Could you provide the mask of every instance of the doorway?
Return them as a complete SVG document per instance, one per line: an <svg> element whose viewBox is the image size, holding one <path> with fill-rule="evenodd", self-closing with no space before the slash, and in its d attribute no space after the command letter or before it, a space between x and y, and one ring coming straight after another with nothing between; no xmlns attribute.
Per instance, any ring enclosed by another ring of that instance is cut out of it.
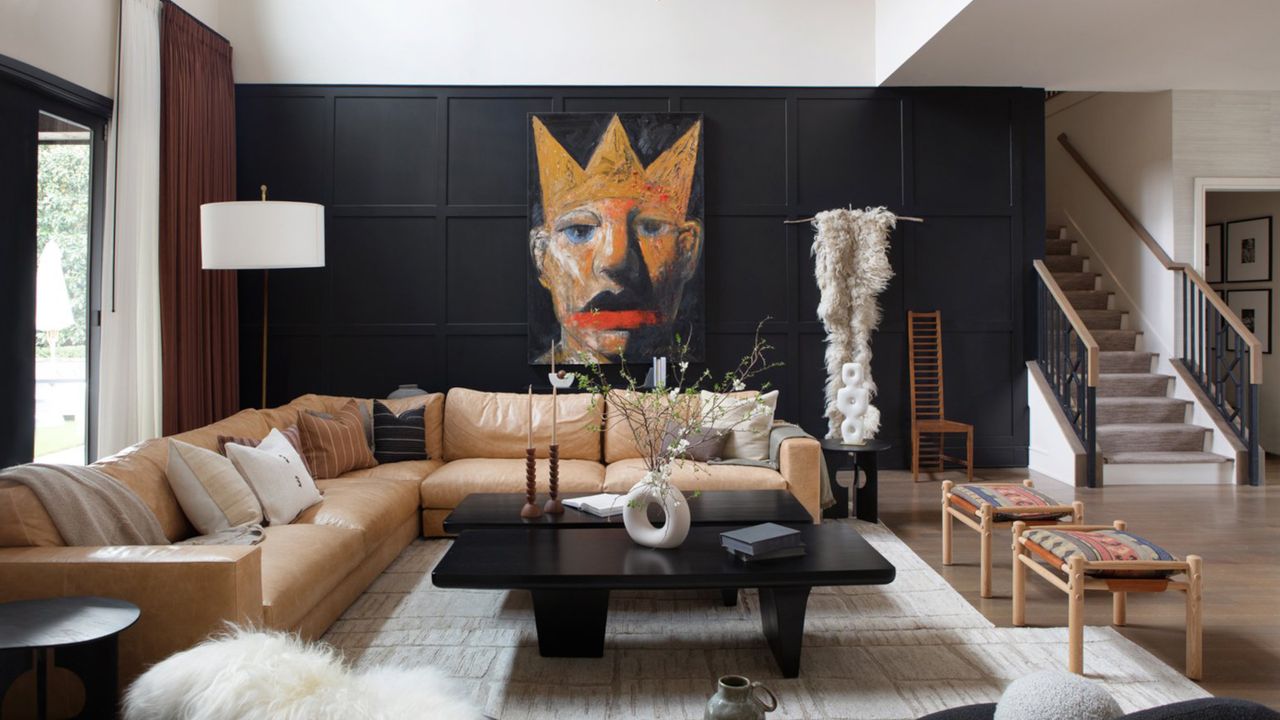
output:
<svg viewBox="0 0 1280 720"><path fill-rule="evenodd" d="M1277 336L1276 302L1280 301L1280 262L1277 258L1277 225L1280 221L1280 179L1260 179L1197 181L1197 233L1204 233L1197 247L1197 267L1210 285L1262 343L1263 383L1260 389L1259 418L1259 444L1269 455L1280 453L1280 416L1266 409L1280 407L1280 346Z"/></svg>
<svg viewBox="0 0 1280 720"><path fill-rule="evenodd" d="M93 460L98 327L98 287L103 216L105 145L105 115L80 107L64 94L45 92L27 76L15 79L0 71L0 223L0 294L5 310L5 322L0 324L0 468L31 461L80 464Z"/></svg>

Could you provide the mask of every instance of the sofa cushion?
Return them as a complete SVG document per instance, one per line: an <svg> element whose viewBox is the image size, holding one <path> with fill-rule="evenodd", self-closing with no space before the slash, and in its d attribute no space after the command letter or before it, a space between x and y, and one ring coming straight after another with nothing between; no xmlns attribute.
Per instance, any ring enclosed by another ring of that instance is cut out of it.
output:
<svg viewBox="0 0 1280 720"><path fill-rule="evenodd" d="M262 509L254 492L232 462L218 453L175 440L171 440L167 471L170 484L188 518L200 533L208 535L237 526L264 521Z"/></svg>
<svg viewBox="0 0 1280 720"><path fill-rule="evenodd" d="M380 464L374 467L351 471L342 475L340 479L372 478L407 481L411 481L415 489L423 479L446 464L441 460L419 460Z"/></svg>
<svg viewBox="0 0 1280 720"><path fill-rule="evenodd" d="M757 393L744 397L735 394L721 395L705 391L700 394L704 422L709 426L729 432L724 449L724 457L764 461L769 459L770 434L778 398L778 391L774 390L761 395ZM718 417L705 417L706 413L715 413Z"/></svg>
<svg viewBox="0 0 1280 720"><path fill-rule="evenodd" d="M446 509L455 507L467 495L473 493L516 493L525 491L525 460L472 458L452 461L430 475L421 483L421 501L424 508ZM597 462L585 460L561 460L559 464L559 487L564 493L600 492L605 474L604 466ZM546 460L537 460L537 485L540 493L547 493L548 464Z"/></svg>
<svg viewBox="0 0 1280 720"><path fill-rule="evenodd" d="M273 429L256 448L232 443L226 447L231 461L257 497L266 522L273 525L289 524L304 510L321 501L321 495L300 457L280 431Z"/></svg>
<svg viewBox="0 0 1280 720"><path fill-rule="evenodd" d="M254 409L246 409L214 423L171 436L173 439L210 450L218 451L218 436L262 438L272 429L261 412Z"/></svg>
<svg viewBox="0 0 1280 720"><path fill-rule="evenodd" d="M484 392L462 388L454 388L449 391L445 404L444 421L444 459L449 460L472 458L501 458L524 459L527 445L528 413L528 398L526 394ZM601 426L603 403L592 401L592 396L584 393L559 394L557 432L561 458L599 461L601 457ZM539 457L546 457L551 435L551 394L534 395L534 445Z"/></svg>
<svg viewBox="0 0 1280 720"><path fill-rule="evenodd" d="M373 400L374 437L374 454L379 463L421 460L428 459L425 443L425 434L424 407L407 410L397 414L380 401Z"/></svg>
<svg viewBox="0 0 1280 720"><path fill-rule="evenodd" d="M673 467L672 481L681 491L760 489L787 489L787 483L778 471L764 467L710 464L692 461L681 461ZM638 458L617 461L606 468L603 492L626 493L643 478L645 471L644 460Z"/></svg>
<svg viewBox="0 0 1280 720"><path fill-rule="evenodd" d="M616 398L622 394L631 395L631 390L616 390L611 392L605 407L605 416L603 446L604 459L607 464L626 459L641 458L642 454L639 450L634 432L624 416L617 408ZM697 413L700 401L697 395L683 396L682 401L687 404L688 412L692 415Z"/></svg>
<svg viewBox="0 0 1280 720"><path fill-rule="evenodd" d="M339 410L327 418L321 416L328 413L303 411L299 415L299 428L302 434L307 465L314 471L315 477L323 479L337 477L351 470L374 466L376 462L365 436L358 403L354 400L348 400Z"/></svg>
<svg viewBox="0 0 1280 720"><path fill-rule="evenodd" d="M362 532L365 552L370 552L409 517L416 515L419 509L419 487L416 481L364 478L319 480L316 485L323 493L323 500L305 510L295 519L294 524L315 524L355 530Z"/></svg>
<svg viewBox="0 0 1280 720"><path fill-rule="evenodd" d="M365 556L363 534L357 530L317 524L292 524L264 528L265 539L259 546L261 550L263 609L264 622L270 628L289 629L297 625L309 611L363 561Z"/></svg>
<svg viewBox="0 0 1280 720"><path fill-rule="evenodd" d="M39 499L29 487L12 480L0 479L0 547L59 546L64 546L65 542Z"/></svg>
<svg viewBox="0 0 1280 720"><path fill-rule="evenodd" d="M444 457L443 442L443 431L445 396L441 393L430 393L411 397L381 400L387 407L397 414L420 407L425 407L424 420L427 451L430 458L440 459ZM295 414L300 411L311 410L332 414L338 411L348 401L354 399L349 397L307 394L293 400L288 407ZM357 399L362 407L371 408L372 401L368 399Z"/></svg>
<svg viewBox="0 0 1280 720"><path fill-rule="evenodd" d="M158 438L145 441L126 449L116 455L97 461L94 466L122 483L140 497L156 516L167 538L172 542L189 538L194 534L194 530L180 506L167 480L168 439ZM210 440L211 445L197 445L209 449L216 447L216 433ZM180 439L184 436L191 437L187 432L175 437Z"/></svg>

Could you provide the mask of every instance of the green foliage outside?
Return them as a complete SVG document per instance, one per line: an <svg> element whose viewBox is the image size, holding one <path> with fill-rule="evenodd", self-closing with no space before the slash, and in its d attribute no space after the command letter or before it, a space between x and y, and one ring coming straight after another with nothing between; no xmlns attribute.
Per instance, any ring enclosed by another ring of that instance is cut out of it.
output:
<svg viewBox="0 0 1280 720"><path fill-rule="evenodd" d="M80 322L58 333L59 356L63 355L62 346L83 346L85 341L87 311L88 247L90 207L91 146L87 144L40 144L38 154L37 258L50 240L55 240L61 250L64 276L74 315ZM44 333L37 332L36 344L47 357L48 341Z"/></svg>

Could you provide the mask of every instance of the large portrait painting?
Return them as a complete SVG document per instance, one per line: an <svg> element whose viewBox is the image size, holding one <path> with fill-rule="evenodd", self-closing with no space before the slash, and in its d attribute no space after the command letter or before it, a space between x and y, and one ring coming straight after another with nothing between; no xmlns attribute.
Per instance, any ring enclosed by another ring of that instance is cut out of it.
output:
<svg viewBox="0 0 1280 720"><path fill-rule="evenodd" d="M647 363L652 357L669 355L677 335L689 344L689 359L701 359L704 341L703 312L703 186L702 115L685 113L558 113L530 115L529 166L529 363L569 362L585 354L602 363Z"/></svg>

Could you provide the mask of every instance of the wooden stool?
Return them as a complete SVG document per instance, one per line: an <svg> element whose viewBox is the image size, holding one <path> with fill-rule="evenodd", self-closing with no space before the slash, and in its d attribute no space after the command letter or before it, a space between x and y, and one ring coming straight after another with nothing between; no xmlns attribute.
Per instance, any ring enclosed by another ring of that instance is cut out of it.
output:
<svg viewBox="0 0 1280 720"><path fill-rule="evenodd" d="M1202 676L1202 558L1189 554L1184 562L1147 540L1126 532L1124 521L1116 521L1110 526L1071 525L1048 528L1030 528L1022 521L1013 524L1013 588L1012 623L1016 626L1025 626L1025 590L1026 568L1030 568L1068 595L1069 671L1083 675L1084 590L1107 590L1113 594L1113 625L1125 625L1127 593L1178 590L1186 593L1186 675L1195 681ZM1182 573L1186 579L1179 582L1169 578ZM1049 566L1061 572L1065 578L1054 573Z"/></svg>
<svg viewBox="0 0 1280 720"><path fill-rule="evenodd" d="M1062 505L1035 489L1031 480L1027 479L1020 483L971 483L956 485L949 480L942 482L942 548L944 565L952 565L952 516L980 534L980 597L991 597L991 551L993 530L996 526L1009 527L1014 521L1021 520L1031 525L1054 525L1068 518L1072 524L1083 523L1083 502L1077 501L1069 505Z"/></svg>

